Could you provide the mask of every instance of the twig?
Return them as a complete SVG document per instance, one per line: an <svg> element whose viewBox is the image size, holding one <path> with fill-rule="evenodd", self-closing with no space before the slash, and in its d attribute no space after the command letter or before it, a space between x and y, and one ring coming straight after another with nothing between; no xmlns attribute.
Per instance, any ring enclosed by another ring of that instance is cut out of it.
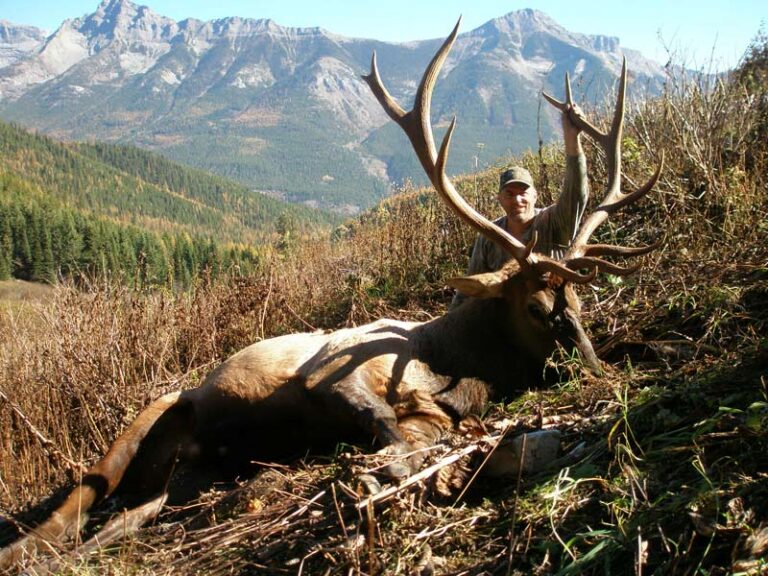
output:
<svg viewBox="0 0 768 576"><path fill-rule="evenodd" d="M479 520L482 516L474 513L472 516L429 530L423 529L412 538L416 540L426 539L435 536L441 536L450 530L466 524L472 525Z"/></svg>
<svg viewBox="0 0 768 576"><path fill-rule="evenodd" d="M345 543L348 539L348 534L346 525L344 521L340 506L338 500L336 490L336 485L334 482L331 486L334 504L337 515L339 522L340 527L341 527Z"/></svg>
<svg viewBox="0 0 768 576"><path fill-rule="evenodd" d="M380 492L365 499L357 504L358 509L366 508L370 503L374 504L379 502L388 500L395 495L405 490L409 487L431 476L441 469L480 449L482 445L481 443L475 443L464 448L460 451L446 457L418 473L411 476L398 485L390 487Z"/></svg>
<svg viewBox="0 0 768 576"><path fill-rule="evenodd" d="M306 327L313 332L319 330L314 326L305 321L287 302L282 302L282 305L300 322Z"/></svg>
<svg viewBox="0 0 768 576"><path fill-rule="evenodd" d="M511 575L514 554L514 550L516 546L516 536L515 531L521 482L525 458L527 439L528 434L523 434L521 447L514 502L510 530L509 547L507 571L507 576Z"/></svg>
<svg viewBox="0 0 768 576"><path fill-rule="evenodd" d="M165 387L169 387L175 390L177 386L195 372L206 371L212 366L221 361L217 359L214 359L192 367L189 367L183 374L170 378L166 378L162 380L159 380L154 384L155 388L163 389ZM147 378L147 380L152 380L152 378Z"/></svg>
<svg viewBox="0 0 768 576"><path fill-rule="evenodd" d="M265 297L260 320L260 338L264 341L266 332L265 327L266 317L269 304L269 300L272 292L273 282L273 275L271 269L270 271L269 284L267 294Z"/></svg>
<svg viewBox="0 0 768 576"><path fill-rule="evenodd" d="M284 518L283 523L285 523L292 518L299 516L303 514L308 510L311 505L316 503L316 501L323 497L326 493L326 490L322 490L313 497L311 499L307 500L305 504L295 511Z"/></svg>
<svg viewBox="0 0 768 576"><path fill-rule="evenodd" d="M10 400L5 393L0 390L0 399L4 400L17 415L33 435L47 451L52 452L57 457L67 464L71 469L80 473L85 473L88 468L80 462L76 462L68 457L60 450L55 446L54 442L42 434L16 403Z"/></svg>
<svg viewBox="0 0 768 576"><path fill-rule="evenodd" d="M373 575L375 568L375 555L374 551L375 539L375 531L376 525L373 501L369 500L366 507L366 513L367 535L366 542L368 554L367 563L368 561L368 573Z"/></svg>

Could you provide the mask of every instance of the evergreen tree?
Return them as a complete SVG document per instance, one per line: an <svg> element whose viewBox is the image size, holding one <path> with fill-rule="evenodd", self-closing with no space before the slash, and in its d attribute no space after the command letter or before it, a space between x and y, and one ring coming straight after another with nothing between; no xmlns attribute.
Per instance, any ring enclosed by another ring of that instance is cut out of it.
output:
<svg viewBox="0 0 768 576"><path fill-rule="evenodd" d="M29 240L28 241L26 221L20 209L12 211L11 220L13 239L13 254L12 258L13 272L14 277L27 280L31 279L32 271L32 257Z"/></svg>
<svg viewBox="0 0 768 576"><path fill-rule="evenodd" d="M69 277L73 275L77 272L83 244L83 240L81 235L77 228L76 221L71 211L59 211L56 220L52 237L52 245L55 263L59 271L62 276Z"/></svg>
<svg viewBox="0 0 768 576"><path fill-rule="evenodd" d="M81 253L79 265L82 270L92 274L98 274L103 268L103 236L101 232L100 227L96 222L86 221L82 229L83 247Z"/></svg>
<svg viewBox="0 0 768 576"><path fill-rule="evenodd" d="M0 205L0 280L5 280L10 278L12 274L13 239L11 227L8 215L8 209L4 206Z"/></svg>

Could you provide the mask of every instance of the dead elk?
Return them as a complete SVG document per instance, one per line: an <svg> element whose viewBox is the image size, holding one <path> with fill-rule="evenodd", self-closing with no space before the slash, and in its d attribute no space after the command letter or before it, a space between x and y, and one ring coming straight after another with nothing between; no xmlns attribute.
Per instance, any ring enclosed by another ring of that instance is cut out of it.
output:
<svg viewBox="0 0 768 576"><path fill-rule="evenodd" d="M430 96L440 69L458 33L458 23L425 70L412 111L404 111L383 87L373 55L371 73L364 77L384 109L407 134L422 165L442 200L474 229L502 246L514 258L498 272L455 279L448 283L474 298L440 318L421 323L386 320L330 333L304 333L283 336L256 343L240 351L211 372L199 388L165 395L148 406L113 444L104 458L91 468L61 506L45 522L0 552L0 570L19 565L29 555L77 535L91 508L126 483L147 497L165 493L175 461L200 459L209 453L264 459L286 451L362 435L375 438L386 453L404 456L387 467L390 475L399 478L414 471L421 463L418 449L434 443L443 431L467 415L479 413L486 403L539 383L545 359L559 346L578 353L588 367L599 372L600 364L580 321L580 304L573 285L591 281L599 270L621 275L634 271L606 261L604 256L637 256L649 252L653 247L629 248L587 243L594 230L613 212L645 195L657 181L661 166L645 186L627 195L620 191L620 148L626 84L626 64L622 69L615 112L610 130L604 133L580 117L574 120L605 151L607 168L606 192L600 206L584 221L565 257L558 261L532 251L535 238L526 246L476 212L458 193L444 171L455 118L437 153L430 123ZM566 77L566 102L546 98L561 110L573 103Z"/></svg>

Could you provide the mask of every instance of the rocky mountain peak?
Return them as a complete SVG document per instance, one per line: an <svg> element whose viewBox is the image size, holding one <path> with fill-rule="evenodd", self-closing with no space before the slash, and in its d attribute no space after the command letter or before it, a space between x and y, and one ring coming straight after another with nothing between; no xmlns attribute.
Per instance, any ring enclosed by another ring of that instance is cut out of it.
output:
<svg viewBox="0 0 768 576"><path fill-rule="evenodd" d="M25 25L18 25L0 18L0 43L4 44L9 43L26 41L31 40L35 42L40 42L45 39L46 33L42 30L33 26Z"/></svg>
<svg viewBox="0 0 768 576"><path fill-rule="evenodd" d="M128 0L103 0L94 13L87 16L83 19L82 24L79 28L81 32L91 35L98 35L110 38L114 37L116 30L123 28L128 28L136 16L138 11L137 6Z"/></svg>
<svg viewBox="0 0 768 576"><path fill-rule="evenodd" d="M542 30L559 30L563 28L554 20L545 13L535 9L527 8L508 13L496 19L496 21L510 24L517 28L531 32Z"/></svg>
<svg viewBox="0 0 768 576"><path fill-rule="evenodd" d="M128 42L138 42L155 41L164 28L175 23L174 21L154 13L146 6L136 4L129 0L103 0L94 13L74 22L74 26L82 34L89 38L95 51L99 50L114 40L122 40Z"/></svg>
<svg viewBox="0 0 768 576"><path fill-rule="evenodd" d="M528 8L511 12L503 16L490 20L478 30L488 32L492 31L498 34L506 35L515 38L523 38L542 31L556 34L565 31L559 24L544 13L537 10Z"/></svg>
<svg viewBox="0 0 768 576"><path fill-rule="evenodd" d="M130 16L135 15L138 9L137 5L130 0L103 0L99 5L93 15L96 18L117 20L122 16L126 15Z"/></svg>
<svg viewBox="0 0 768 576"><path fill-rule="evenodd" d="M22 25L18 25L4 20L0 20L0 68L7 66L27 56L39 48L45 40L46 33L42 30L32 26Z"/></svg>
<svg viewBox="0 0 768 576"><path fill-rule="evenodd" d="M559 38L573 44L599 52L614 53L620 51L620 43L617 37L601 35L587 35L569 31L545 13L538 10L528 8L514 11L488 22L476 30L485 36L502 37L508 38L513 44L522 45L531 37L542 34Z"/></svg>

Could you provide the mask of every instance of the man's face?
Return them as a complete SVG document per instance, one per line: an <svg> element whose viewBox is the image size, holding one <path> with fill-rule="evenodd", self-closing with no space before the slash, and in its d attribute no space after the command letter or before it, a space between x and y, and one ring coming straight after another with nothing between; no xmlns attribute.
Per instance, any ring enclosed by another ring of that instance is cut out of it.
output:
<svg viewBox="0 0 768 576"><path fill-rule="evenodd" d="M507 215L508 219L517 223L524 224L532 220L535 214L535 204L537 196L536 190L531 186L516 182L513 182L503 187L498 196L498 200Z"/></svg>

